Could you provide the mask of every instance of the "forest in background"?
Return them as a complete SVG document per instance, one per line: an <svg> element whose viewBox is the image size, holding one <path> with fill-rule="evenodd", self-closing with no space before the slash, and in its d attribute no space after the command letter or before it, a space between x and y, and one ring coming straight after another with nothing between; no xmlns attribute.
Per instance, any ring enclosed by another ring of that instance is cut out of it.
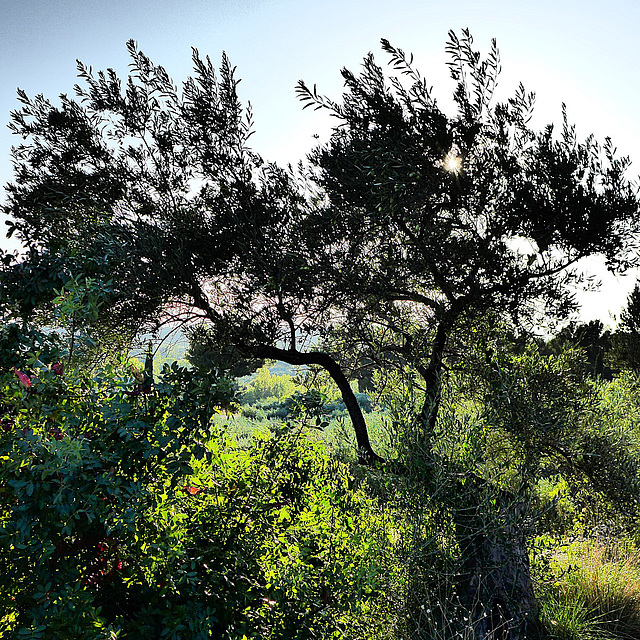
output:
<svg viewBox="0 0 640 640"><path fill-rule="evenodd" d="M578 266L596 254L617 274L637 265L640 216L637 183L628 180L629 159L618 157L611 141L579 140L565 116L561 126L534 131L528 126L536 96L520 85L504 103L493 100L501 63L495 40L485 57L475 50L470 32L450 33L446 45L457 113L443 113L409 56L383 39L387 70L367 55L358 75L344 68L345 93L336 101L300 81L297 93L304 107L328 110L337 120L331 137L296 168L271 165L249 147L253 114L237 99L235 70L224 54L219 70L194 50L194 75L179 88L130 41L131 71L127 79L79 63L75 99L62 94L59 106L20 91L10 127L22 140L13 150L15 173L3 208L26 251L0 255L0 633L6 638L299 638L632 640L640 636L640 287L633 290L616 331L574 321L576 288L589 285ZM183 360L159 362L158 336L181 325L189 343ZM269 370L276 360L295 368L295 376ZM541 325L554 328L550 339L535 335Z"/></svg>

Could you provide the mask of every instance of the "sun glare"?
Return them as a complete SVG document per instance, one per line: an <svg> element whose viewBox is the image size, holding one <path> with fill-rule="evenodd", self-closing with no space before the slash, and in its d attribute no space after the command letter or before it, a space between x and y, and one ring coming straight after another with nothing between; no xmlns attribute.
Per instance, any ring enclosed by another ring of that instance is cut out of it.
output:
<svg viewBox="0 0 640 640"><path fill-rule="evenodd" d="M462 163L461 158L457 154L455 149L452 149L447 155L444 160L443 164L445 169L450 172L456 174L460 173Z"/></svg>

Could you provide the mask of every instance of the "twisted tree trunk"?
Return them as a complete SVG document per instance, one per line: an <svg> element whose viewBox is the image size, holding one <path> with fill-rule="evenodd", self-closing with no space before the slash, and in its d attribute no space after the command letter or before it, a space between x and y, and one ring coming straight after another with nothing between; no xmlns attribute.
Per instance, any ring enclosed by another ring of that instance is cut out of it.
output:
<svg viewBox="0 0 640 640"><path fill-rule="evenodd" d="M444 355L451 323L443 319L438 325L432 346L430 360L427 367L418 367L418 371L423 378L425 385L425 396L419 419L423 426L428 439L433 436L435 430L440 404L441 396Z"/></svg>
<svg viewBox="0 0 640 640"><path fill-rule="evenodd" d="M488 490L495 496L495 489L491 490L481 478L467 478L467 483L459 488L459 493L464 497L465 507L454 510L453 516L456 533L464 558L460 571L461 596L470 610L477 638L489 640L521 640L526 637L535 638L539 614L539 606L533 589L527 544L528 503L519 500L508 492L501 492L490 502L478 503L479 498ZM486 508L492 503L491 514Z"/></svg>

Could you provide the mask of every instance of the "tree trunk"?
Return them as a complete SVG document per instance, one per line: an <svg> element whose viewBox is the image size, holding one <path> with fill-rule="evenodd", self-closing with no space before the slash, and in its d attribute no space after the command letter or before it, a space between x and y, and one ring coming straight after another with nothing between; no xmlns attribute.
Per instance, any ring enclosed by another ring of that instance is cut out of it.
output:
<svg viewBox="0 0 640 640"><path fill-rule="evenodd" d="M425 399L419 417L428 438L432 437L435 429L440 403L441 395L442 375L444 354L451 322L442 320L438 325L432 346L430 361L428 367L420 367L419 371L425 381Z"/></svg>
<svg viewBox="0 0 640 640"><path fill-rule="evenodd" d="M350 417L355 433L358 450L358 459L362 464L372 465L383 461L383 459L375 453L370 443L365 419L356 397L344 373L336 361L328 354L321 352L313 352L303 353L296 350L287 350L268 345L250 348L252 355L261 358L276 359L294 365L318 365L325 369L337 385L341 393L342 398Z"/></svg>
<svg viewBox="0 0 640 640"><path fill-rule="evenodd" d="M458 486L458 495L463 498L462 504L452 511L458 541L464 559L460 568L459 583L461 600L469 608L477 637L489 640L521 640L526 637L535 638L539 614L539 606L534 593L530 570L527 542L529 506L527 501L518 501L517 497L506 492L495 493L481 478L468 477L466 484ZM488 500L493 495L493 500Z"/></svg>

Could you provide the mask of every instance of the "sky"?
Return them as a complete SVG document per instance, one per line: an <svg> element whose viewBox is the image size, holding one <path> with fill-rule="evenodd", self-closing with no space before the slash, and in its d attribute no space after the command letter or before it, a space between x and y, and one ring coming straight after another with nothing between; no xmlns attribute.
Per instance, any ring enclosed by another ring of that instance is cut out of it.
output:
<svg viewBox="0 0 640 640"><path fill-rule="evenodd" d="M0 121L9 123L9 112L17 107L16 88L24 89L30 96L41 92L53 101L61 93L72 93L76 78L76 58L96 69L113 68L123 76L127 71L126 41L132 38L155 63L163 65L178 85L191 73L191 46L217 63L225 50L242 80L239 89L241 99L252 101L256 131L252 139L253 148L264 157L281 163L298 162L315 143L314 133L325 138L332 124L325 114L302 108L293 91L299 78L329 97L339 98L342 88L341 67L357 70L367 52L373 52L379 63L387 64L379 43L382 37L415 56L415 65L432 86L434 94L446 112L453 85L448 75L444 49L448 31L469 27L478 49L486 53L493 37L497 38L503 69L496 98L506 100L520 81L537 95L534 128L561 121L561 103L566 102L570 121L575 122L579 138L592 133L600 140L609 135L620 152L632 158L631 177L640 175L640 48L637 37L640 26L640 0L483 0L395 0L181 0L0 0ZM635 283L635 274L617 278L605 272L595 260L587 266L604 284L598 293L580 294L583 320L598 318L611 325ZM0 182L4 185L12 179L10 147L17 142L5 127L0 125ZM17 248L0 227L0 248Z"/></svg>

